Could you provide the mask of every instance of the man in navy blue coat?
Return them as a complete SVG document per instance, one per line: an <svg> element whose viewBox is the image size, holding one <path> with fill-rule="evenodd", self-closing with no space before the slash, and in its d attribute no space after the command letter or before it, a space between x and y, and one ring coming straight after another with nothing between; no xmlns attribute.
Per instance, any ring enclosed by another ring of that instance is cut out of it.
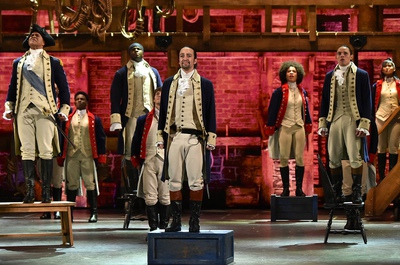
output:
<svg viewBox="0 0 400 265"><path fill-rule="evenodd" d="M70 110L70 90L61 60L47 54L43 47L55 45L54 39L43 28L33 23L29 36L23 41L23 47L28 50L24 55L13 62L13 69L6 100L3 118L10 120L14 117L14 134L16 154L21 154L23 171L27 189L27 193L24 199L24 203L33 203L35 198L34 187L36 173L35 168L35 160L38 155L40 160L42 187L42 202L47 203L51 201L50 190L53 166L53 159L60 151L57 128L54 123L55 117L62 121L66 121ZM56 94L56 85L59 90ZM58 102L60 107L58 110Z"/></svg>
<svg viewBox="0 0 400 265"><path fill-rule="evenodd" d="M166 228L165 232L176 232L181 230L182 195L181 191L183 181L187 178L190 191L190 206L191 216L189 222L189 232L199 232L200 228L199 221L200 210L202 201L204 184L209 181L210 169L210 151L216 148L216 118L214 89L211 81L199 75L196 69L197 61L197 54L191 47L183 47L179 53L179 62L180 68L177 74L166 79L163 86L158 131L158 146L166 149L163 175L169 182L172 215L173 220L170 226Z"/></svg>

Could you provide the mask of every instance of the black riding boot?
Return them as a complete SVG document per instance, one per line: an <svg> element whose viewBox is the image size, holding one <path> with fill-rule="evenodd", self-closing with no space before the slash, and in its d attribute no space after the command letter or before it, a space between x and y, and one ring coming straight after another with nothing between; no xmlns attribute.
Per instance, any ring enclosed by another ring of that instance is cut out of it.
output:
<svg viewBox="0 0 400 265"><path fill-rule="evenodd" d="M386 161L386 153L379 153L377 154L378 162L378 168L379 178L379 182L382 182L385 177Z"/></svg>
<svg viewBox="0 0 400 265"><path fill-rule="evenodd" d="M389 170L390 172L397 163L398 159L398 154L389 154Z"/></svg>
<svg viewBox="0 0 400 265"><path fill-rule="evenodd" d="M200 201L196 201L190 200L190 210L191 214L189 222L189 232L193 232L198 233L200 230L200 219L199 221L200 215L201 206L202 202Z"/></svg>
<svg viewBox="0 0 400 265"><path fill-rule="evenodd" d="M90 217L88 221L88 222L93 223L98 221L98 217L97 202L97 191L95 190L87 190L87 198L89 203L90 211Z"/></svg>
<svg viewBox="0 0 400 265"><path fill-rule="evenodd" d="M170 213L169 214L170 209L170 205L166 205L158 204L159 214L159 227L160 229L164 229L168 226Z"/></svg>
<svg viewBox="0 0 400 265"><path fill-rule="evenodd" d="M285 167L280 167L281 179L282 179L283 187L283 191L280 196L288 196L290 195L289 184L289 167L287 166Z"/></svg>
<svg viewBox="0 0 400 265"><path fill-rule="evenodd" d="M360 223L355 209L353 208L347 208L346 211L346 215L347 221L344 227L344 229L349 230L360 230Z"/></svg>
<svg viewBox="0 0 400 265"><path fill-rule="evenodd" d="M182 202L181 200L179 201L171 201L171 211L172 217L173 219L171 223L165 230L165 232L176 232L181 231L181 220L182 206Z"/></svg>
<svg viewBox="0 0 400 265"><path fill-rule="evenodd" d="M54 188L53 186L53 201L61 201L62 193L62 188ZM54 215L54 219L58 219L62 218L60 216L60 212L55 212Z"/></svg>
<svg viewBox="0 0 400 265"><path fill-rule="evenodd" d="M304 175L304 166L296 166L295 170L296 186L296 193L295 191L296 196L301 196L303 197L307 195L302 191L302 187Z"/></svg>
<svg viewBox="0 0 400 265"><path fill-rule="evenodd" d="M156 205L148 206L148 205L146 206L148 222L150 230L151 231L153 231L157 229L158 225L158 210L157 203Z"/></svg>
<svg viewBox="0 0 400 265"><path fill-rule="evenodd" d="M356 169L351 168L352 172L353 183L352 188L352 200L353 204L360 204L363 202L362 197L361 191L362 189L362 166Z"/></svg>
<svg viewBox="0 0 400 265"><path fill-rule="evenodd" d="M53 170L53 160L51 159L40 159L41 161L41 167L40 171L41 171L42 191L42 203L50 203L51 201L51 194L50 190L52 174Z"/></svg>
<svg viewBox="0 0 400 265"><path fill-rule="evenodd" d="M76 202L76 197L78 193L78 190L68 190L67 188L66 192L67 196L67 201L74 202ZM71 219L73 223L73 214L74 206L72 206L71 209Z"/></svg>
<svg viewBox="0 0 400 265"><path fill-rule="evenodd" d="M27 193L23 200L23 203L33 203L35 199L35 190L34 192L35 180L36 173L35 166L35 162L31 160L22 160L23 173L24 175L27 192Z"/></svg>
<svg viewBox="0 0 400 265"><path fill-rule="evenodd" d="M190 210L191 214L189 222L189 232L193 232L198 233L200 230L200 222L199 217L200 219L200 213L203 196L203 190L199 190L195 191L190 190Z"/></svg>
<svg viewBox="0 0 400 265"><path fill-rule="evenodd" d="M331 173L333 190L334 190L336 198L336 202L339 203L343 203L345 200L345 198L342 191L343 178L343 174L342 167L338 167L340 168L331 168Z"/></svg>

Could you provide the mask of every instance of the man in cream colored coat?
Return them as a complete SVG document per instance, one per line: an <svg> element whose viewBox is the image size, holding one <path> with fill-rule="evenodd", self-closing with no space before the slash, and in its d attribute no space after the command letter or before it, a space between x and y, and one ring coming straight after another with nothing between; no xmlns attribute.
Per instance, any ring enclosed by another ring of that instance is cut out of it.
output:
<svg viewBox="0 0 400 265"><path fill-rule="evenodd" d="M24 55L14 61L12 75L7 95L3 117L8 120L14 118L14 130L17 154L21 154L24 177L26 182L27 193L22 202L27 203L33 203L35 198L34 183L36 174L35 167L35 160L38 155L41 163L42 201L46 203L51 202L50 189L53 165L53 159L60 151L57 129L53 121L55 117L62 121L66 121L70 108L70 90L61 60L47 54L42 48L55 45L54 39L40 26L33 24L29 35L23 42L23 47L28 50ZM58 101L56 95L56 84L58 88ZM59 102L60 110L56 107Z"/></svg>
<svg viewBox="0 0 400 265"><path fill-rule="evenodd" d="M210 171L210 151L216 148L216 118L214 89L211 81L199 75L196 69L197 61L197 54L191 47L183 47L179 53L179 61L180 69L177 74L166 79L163 86L159 118L157 145L161 148L165 148L164 175L165 179L169 179L169 183L171 206L173 220L170 226L165 229L166 232L176 232L181 230L182 195L181 191L183 181L187 178L190 191L190 206L191 216L189 222L189 232L200 232L199 220L204 184L209 181Z"/></svg>

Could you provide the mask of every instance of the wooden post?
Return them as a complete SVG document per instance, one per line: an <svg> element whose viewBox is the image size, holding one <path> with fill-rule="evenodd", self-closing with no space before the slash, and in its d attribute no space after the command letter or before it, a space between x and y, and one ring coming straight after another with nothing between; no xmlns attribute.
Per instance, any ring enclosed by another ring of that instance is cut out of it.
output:
<svg viewBox="0 0 400 265"><path fill-rule="evenodd" d="M382 214L393 200L398 196L400 189L400 148L398 151L399 156L397 164L395 166L378 186L371 188L367 194L367 198L365 202L365 216L378 216Z"/></svg>

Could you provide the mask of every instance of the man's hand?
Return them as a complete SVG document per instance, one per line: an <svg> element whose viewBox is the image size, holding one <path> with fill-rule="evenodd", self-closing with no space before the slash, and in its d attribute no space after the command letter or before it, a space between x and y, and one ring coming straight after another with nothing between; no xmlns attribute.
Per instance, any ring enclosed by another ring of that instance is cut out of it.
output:
<svg viewBox="0 0 400 265"><path fill-rule="evenodd" d="M364 130L356 129L356 136L362 138L360 137L365 137L366 135L367 134L363 131Z"/></svg>
<svg viewBox="0 0 400 265"><path fill-rule="evenodd" d="M58 119L61 121L65 122L67 119L68 118L64 117L66 116L60 113L58 115Z"/></svg>
<svg viewBox="0 0 400 265"><path fill-rule="evenodd" d="M318 134L319 135L323 137L325 137L329 135L329 133L328 128L321 127L320 129L319 127Z"/></svg>
<svg viewBox="0 0 400 265"><path fill-rule="evenodd" d="M14 116L12 112L7 112L9 113L6 113L3 115L6 119L11 120Z"/></svg>

